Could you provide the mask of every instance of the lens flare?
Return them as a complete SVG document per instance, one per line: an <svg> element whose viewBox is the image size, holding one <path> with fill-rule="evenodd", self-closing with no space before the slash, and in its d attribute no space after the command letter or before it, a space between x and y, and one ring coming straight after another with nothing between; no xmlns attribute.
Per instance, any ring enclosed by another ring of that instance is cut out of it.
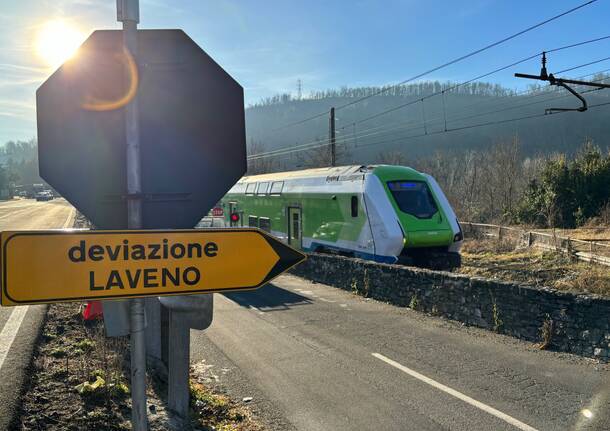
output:
<svg viewBox="0 0 610 431"><path fill-rule="evenodd" d="M66 22L59 20L54 20L43 24L36 36L36 53L47 65L54 68L58 67L74 55L76 51L85 38L84 34Z"/></svg>
<svg viewBox="0 0 610 431"><path fill-rule="evenodd" d="M131 53L125 49L121 54L115 54L114 59L126 69L129 84L124 94L117 98L111 100L103 99L89 95L86 96L86 100L83 102L82 107L87 110L96 111L107 111L119 109L128 104L135 96L137 92L139 78L137 65Z"/></svg>
<svg viewBox="0 0 610 431"><path fill-rule="evenodd" d="M593 417L593 414L591 410L584 408L586 409L581 410L581 413L585 418L590 419Z"/></svg>

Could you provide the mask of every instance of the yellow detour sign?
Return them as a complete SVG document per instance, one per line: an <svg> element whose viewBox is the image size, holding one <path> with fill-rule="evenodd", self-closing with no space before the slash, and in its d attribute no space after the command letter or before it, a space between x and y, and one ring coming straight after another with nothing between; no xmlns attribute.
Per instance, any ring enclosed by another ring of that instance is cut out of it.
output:
<svg viewBox="0 0 610 431"><path fill-rule="evenodd" d="M0 234L2 267L1 280L2 293L1 300L2 306L98 299L111 299L179 294L191 294L257 288L304 259L305 255L257 229L211 229L207 230L181 230L161 231L157 230L123 231L7 231Z"/></svg>

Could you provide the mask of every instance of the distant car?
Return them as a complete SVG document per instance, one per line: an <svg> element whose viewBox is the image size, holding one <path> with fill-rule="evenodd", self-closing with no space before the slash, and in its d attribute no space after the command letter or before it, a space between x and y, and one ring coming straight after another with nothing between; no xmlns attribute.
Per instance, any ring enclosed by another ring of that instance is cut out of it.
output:
<svg viewBox="0 0 610 431"><path fill-rule="evenodd" d="M53 195L51 191L41 191L36 194L36 200L39 201L48 201L53 199Z"/></svg>

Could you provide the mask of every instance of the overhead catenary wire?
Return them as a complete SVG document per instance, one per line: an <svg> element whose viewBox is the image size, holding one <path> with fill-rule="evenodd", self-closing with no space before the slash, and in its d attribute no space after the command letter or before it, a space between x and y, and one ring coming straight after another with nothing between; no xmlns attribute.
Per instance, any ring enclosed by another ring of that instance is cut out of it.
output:
<svg viewBox="0 0 610 431"><path fill-rule="evenodd" d="M429 131L427 133L423 133L375 142L360 145L359 148L372 146L401 141L405 141L416 138L437 135L470 129L494 125L498 125L507 123L520 121L530 119L546 117L561 113L572 112L570 111L556 111L558 112L536 114L514 118L500 120L496 120L458 127L448 128L447 130ZM598 103L600 104L589 105L589 109L592 109L610 105L610 102ZM286 151L285 153L277 154L276 156L288 155L295 151ZM569 97L568 94L560 97L562 98ZM328 146L327 144L317 146L320 147ZM596 91L599 89L589 90L592 91Z"/></svg>
<svg viewBox="0 0 610 431"><path fill-rule="evenodd" d="M359 148L364 147L377 145L420 137L441 134L447 132L451 132L481 127L485 126L496 125L528 119L542 117L555 114L556 112L546 113L534 114L515 118L489 121L475 124L457 127L452 127L445 130L440 130L412 136L401 137L364 144L359 146ZM558 99L569 98L569 93L564 95L531 103L521 106L509 108L514 109L521 107L530 106L536 104ZM487 113L479 115L475 115L458 119L460 120L476 118L493 114L508 110L509 109L505 109ZM610 102L588 106L589 108L603 106L610 104ZM581 92L584 94L596 91L603 90L598 88L597 88ZM558 111L562 113L567 111ZM415 130L416 128L410 129Z"/></svg>
<svg viewBox="0 0 610 431"><path fill-rule="evenodd" d="M358 139L392 133L396 133L400 130L402 132L424 128L425 134L429 133L425 125L429 126L444 120L444 116L439 116L420 125L417 121L403 122L395 127L374 132L358 134L354 137ZM328 146L329 142L319 141L314 141L294 147L278 149L249 156L248 160L256 160L269 157L275 157L291 153L305 151ZM533 103L521 104L497 110L471 115L464 117L450 117L448 121L452 122L491 115L497 113L520 108L546 102L560 98L568 97L568 95L561 95L563 96L545 99ZM345 144L354 139L351 135L337 141L337 144ZM550 94L546 91L531 96L531 97L544 96Z"/></svg>
<svg viewBox="0 0 610 431"><path fill-rule="evenodd" d="M563 73L574 70L584 67L599 63L601 62L610 60L610 56L606 57L584 64L561 70L557 72L554 73L554 75L562 74Z"/></svg>
<svg viewBox="0 0 610 431"><path fill-rule="evenodd" d="M316 141L304 145L298 148L293 147L275 150L272 152L259 154L251 156L248 160L256 160L269 157L278 157L283 155L325 147L329 145L327 142ZM561 95L561 96L545 99L538 101L514 106L510 106L505 108L486 112L457 118L452 118L448 121L452 122L482 117L498 113L530 106L555 100L569 97L569 95ZM358 139L385 134L392 132L397 133L396 130L401 129L400 133L413 130L424 128L424 124L418 124L415 122L410 122L402 126L388 130L384 130L364 135L356 136ZM428 125L444 121L444 116L439 116L428 122ZM336 142L339 144L347 144L354 138L348 137L341 142ZM437 134L437 132L428 132L429 129L425 128L424 135L433 134ZM542 93L535 96L547 95L549 93ZM370 144L364 144L357 147L367 146ZM445 126L445 130L449 131L450 128ZM402 139L400 137L392 140L393 141ZM590 90L596 91L601 89ZM382 141L381 143L388 141Z"/></svg>
<svg viewBox="0 0 610 431"><path fill-rule="evenodd" d="M442 90L405 103L396 106L364 118L355 121L357 124L371 120L419 102L439 95L444 95L445 92L449 92L468 84L500 72L529 61L542 55L542 51L537 53L515 61L500 67L493 70L469 79L465 81L451 86ZM555 48L545 51L546 53L555 52L588 44L610 39L610 35L605 36ZM598 61L575 67L577 68L582 67L606 60L607 58ZM568 70L564 70L556 73L562 73Z"/></svg>
<svg viewBox="0 0 610 431"><path fill-rule="evenodd" d="M583 8L598 1L599 0L590 0L579 5L551 17L501 39L497 41L488 44L484 46L459 57L432 68L402 81L396 84L386 86L371 94L362 97L339 106L335 107L335 111L361 102L370 98L386 92L393 88L403 85L459 62L488 50L520 36L542 26ZM274 131L283 129L301 124L326 115L329 111L325 111L320 113L292 123L278 127Z"/></svg>
<svg viewBox="0 0 610 431"><path fill-rule="evenodd" d="M250 155L248 159L256 159L266 157L271 157L279 153L294 151L302 151L323 146L328 145L328 140L318 139L306 143L293 146ZM387 128L387 125L383 125L369 128L362 131L355 135L356 138L370 137L375 135L388 133L398 129L402 129L411 124L416 124L418 120L407 122L398 122L396 126ZM528 93L534 93L534 91L540 91L536 94L532 94L525 96L526 98L545 96L551 92L560 90L545 90L526 90L512 94L500 97L499 99L510 98L516 97ZM466 110L478 105L482 102L480 101L460 109ZM581 76L580 79L593 75L605 72L610 69L606 69L592 74ZM337 143L352 139L352 137L349 136L337 139ZM427 124L432 124L441 117L437 117L431 120L426 120ZM488 115L497 111L492 111L487 113L474 115L474 117L484 115ZM450 116L449 121L456 121L465 118L451 118ZM507 109L516 109L525 105L517 105ZM372 130L384 129L377 132L372 132ZM344 126L338 130L342 130L348 126ZM498 101L496 98L490 102ZM485 103L490 101L481 101ZM351 127L354 123L349 124ZM507 110L503 108L501 111Z"/></svg>
<svg viewBox="0 0 610 431"><path fill-rule="evenodd" d="M476 128L494 125L498 125L513 122L521 121L529 119L548 117L557 114L569 112L574 112L572 111L554 111L556 112L535 114L514 118L484 122L465 126L449 128L450 129L430 132L426 135L422 134L398 138L393 140L389 140L365 144L360 147L363 147L377 145L393 142L400 140L407 140L425 136L436 135L453 132ZM610 105L610 102L605 102L603 103L594 104L587 107L591 109ZM598 91L596 89L590 91ZM569 97L568 95L561 97Z"/></svg>
<svg viewBox="0 0 610 431"><path fill-rule="evenodd" d="M389 113L420 102L423 104L425 100L442 94L444 99L444 93L455 89L480 79L486 77L515 66L540 56L542 52L535 54L513 62L509 64L477 76L468 80L451 86L445 89L402 104L373 115L348 123L351 125L362 123ZM588 44L610 39L610 35L608 35L550 49L544 52L550 53L581 46ZM557 72L557 74L576 69L604 61L610 58L610 57L583 64ZM306 147L310 145L315 145L322 141L316 140L308 143L302 144L292 147L293 148ZM377 128L381 128L385 126L377 126ZM250 157L258 156L256 155L250 155ZM345 126L339 129L340 130L344 129ZM511 95L501 97L510 97ZM446 102L443 98L443 104Z"/></svg>
<svg viewBox="0 0 610 431"><path fill-rule="evenodd" d="M266 157L272 157L282 155L287 152L295 152L318 148L328 145L328 140L317 139L303 144L299 144L288 148L282 148L265 152L249 155L247 160L254 160ZM399 122L397 126L388 128L387 125L383 125L369 128L351 136L341 137L336 139L337 144L346 142L355 137L359 139L376 135L388 133L397 129L402 129L411 124L416 124L417 121ZM545 89L544 91L536 90L527 90L503 96L498 99L513 98L528 93L540 92L536 94L531 94L525 97L537 97L547 95L551 92ZM518 105L504 109L473 115L468 117L454 118L449 117L448 121L452 122L470 118L474 118L521 107L531 105L530 103L525 105ZM488 101L480 101L461 108L462 112L463 111ZM423 126L417 128L432 124L440 118L436 116L436 119L428 120L424 118ZM609 69L605 69L594 73L582 76L581 79L608 71ZM379 129L385 129L374 133L369 132ZM571 68L572 70L585 65L581 65ZM338 130L342 130L349 126L346 125ZM490 102L497 102L498 98L496 98ZM356 123L352 122L347 125L352 126ZM536 103L541 103L547 100L544 100ZM555 99L551 98L548 101ZM412 130L413 128L407 129Z"/></svg>
<svg viewBox="0 0 610 431"><path fill-rule="evenodd" d="M554 97L531 103L521 104L506 108L463 117L454 118L450 120L452 122L469 119L477 118L487 116L492 114L520 108L559 99L571 97L567 94ZM318 143L311 144L306 148L298 149L288 148L276 150L273 154L265 154L255 158L253 160L266 157L277 157L288 154L323 147L329 145L326 143ZM445 131L430 131L426 130L424 134L420 135L401 137L360 145L358 147L363 147L385 143L398 141L402 139L409 139L414 137L418 137L438 134ZM417 126L406 128L403 132L420 129L424 126L418 125ZM455 128L448 128L447 132L471 128L470 126ZM517 121L522 118L517 119L499 120L499 124L510 121ZM585 94L595 91L602 90L598 88L581 92ZM536 118L545 114L523 117L524 118ZM492 122L487 122L479 125L474 125L477 127L494 123ZM438 121L442 121L443 117L441 116L435 118ZM608 78L605 77L592 82L602 81ZM546 95L549 93L545 92L534 96ZM593 106L600 106L605 104L599 104ZM348 138L344 143L350 142ZM596 74L601 73L596 71Z"/></svg>
<svg viewBox="0 0 610 431"><path fill-rule="evenodd" d="M362 119L354 121L357 123L364 122L379 117L388 113L393 112L402 108L419 102L423 102L424 100L438 95L445 91L451 91L468 84L508 69L538 57L543 53L539 52L506 65L469 79L463 82L451 86L443 90L419 98ZM610 35L604 36L550 49L545 51L547 54L585 45L610 39ZM583 67L595 63L588 63L585 65L576 66L575 68ZM558 72L563 74L566 70Z"/></svg>

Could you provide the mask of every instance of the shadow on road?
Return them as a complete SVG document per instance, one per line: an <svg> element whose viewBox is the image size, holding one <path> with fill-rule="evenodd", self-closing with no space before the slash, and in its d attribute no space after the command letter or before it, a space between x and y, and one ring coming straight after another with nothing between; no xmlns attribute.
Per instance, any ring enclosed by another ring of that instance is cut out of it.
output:
<svg viewBox="0 0 610 431"><path fill-rule="evenodd" d="M266 312L270 311L287 310L294 306L307 305L313 303L310 299L306 297L278 287L271 283L251 292L227 293L223 295L241 306L248 308L255 307L261 311Z"/></svg>

